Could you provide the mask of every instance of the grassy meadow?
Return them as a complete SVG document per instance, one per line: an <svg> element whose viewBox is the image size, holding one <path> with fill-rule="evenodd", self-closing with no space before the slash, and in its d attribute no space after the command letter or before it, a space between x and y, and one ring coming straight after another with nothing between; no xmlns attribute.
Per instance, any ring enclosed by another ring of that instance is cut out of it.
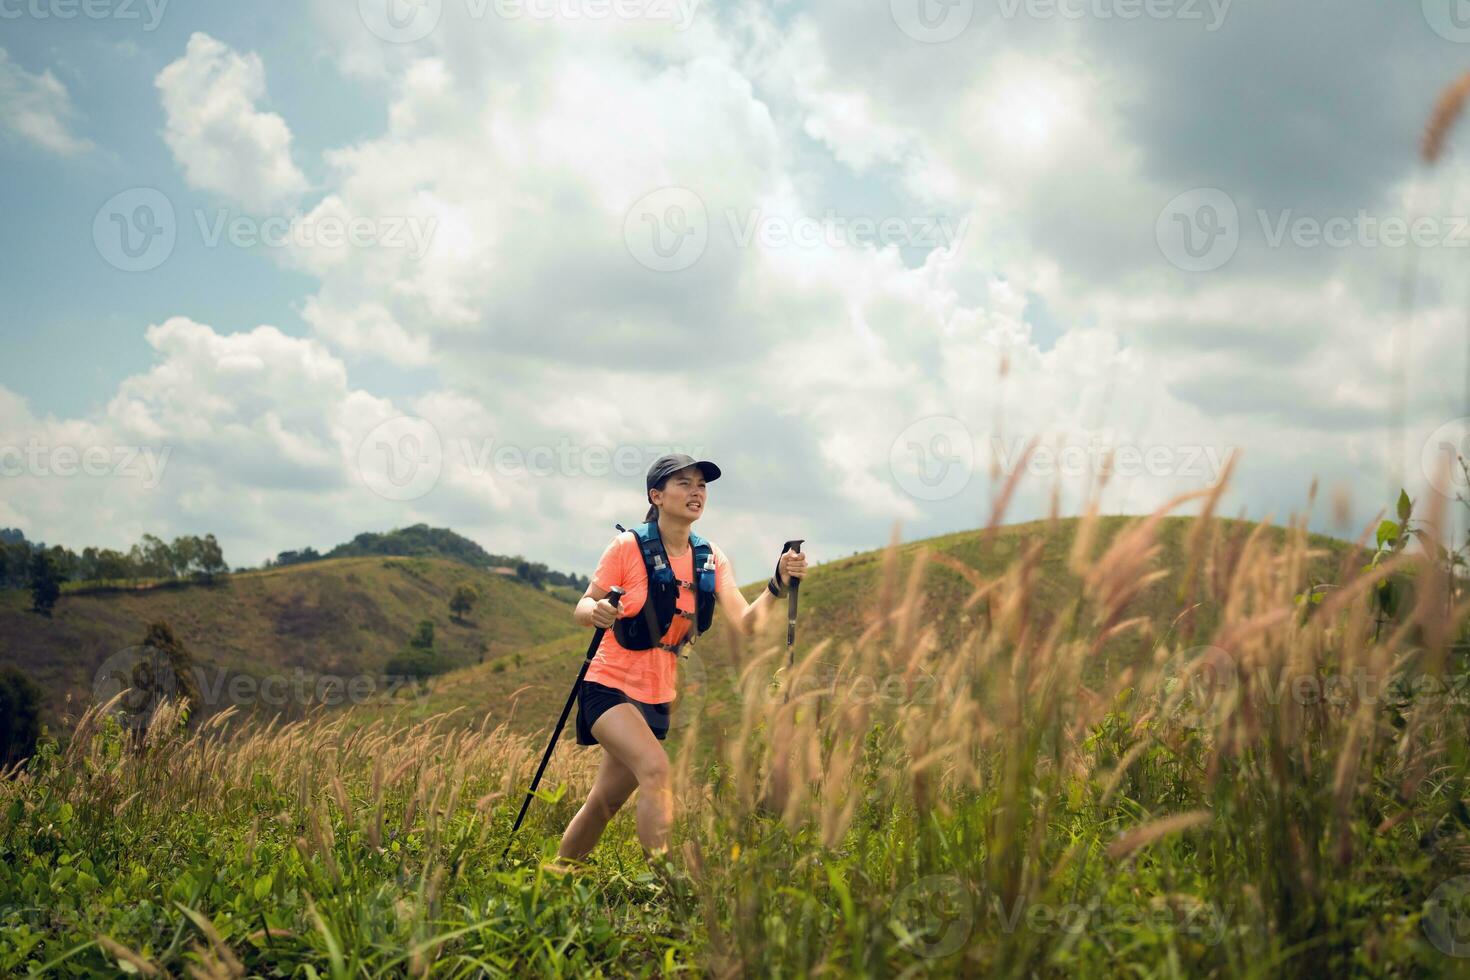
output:
<svg viewBox="0 0 1470 980"><path fill-rule="evenodd" d="M582 868L553 865L558 837L591 785L596 755L564 742L504 864L508 833L586 636L532 643L518 668L474 667L437 680L423 718L364 708L285 723L227 713L185 728L176 705L159 711L136 749L104 706L93 706L66 740L47 742L25 770L0 783L0 973L70 976L346 977L588 976L1470 976L1470 814L1465 805L1469 714L1460 631L1466 607L1443 564L1412 549L1408 514L1361 550L1304 533L1215 518L1216 491L1183 496L1153 516L998 528L827 563L804 583L797 667L785 671L784 624L769 622L748 639L725 629L701 640L702 669L685 676L670 748L677 800L672 871L651 867L637 843L629 805ZM1398 584L1395 603L1375 601L1388 580ZM1200 517L1166 516L1188 504Z"/></svg>
<svg viewBox="0 0 1470 980"><path fill-rule="evenodd" d="M971 602L976 576L993 581L1030 549L1039 549L1027 588L1031 613L1041 626L1060 616L1072 616L1083 596L1084 581L1068 560L1083 522L1076 518L1056 518L955 533L836 559L811 568L801 595L797 649L803 657L821 641L828 647L812 654L809 669L793 682L802 695L814 697L836 680L836 648L857 642L872 623L872 607L887 575L916 575L915 612L942 646L957 646L982 618L993 615L998 593L990 592L981 605ZM351 725L380 717L402 725L446 714L445 725L478 726L486 719L524 733L542 732L561 707L588 638L584 630L573 630L503 657L435 678L425 692L359 708ZM1103 637L1085 666L1089 682L1104 680L1109 671L1146 661L1159 637L1169 630L1209 631L1218 618L1218 604L1204 594L1179 624L1177 588L1186 566L1192 518L1166 515L1155 527L1156 566L1163 574L1143 583L1129 604L1131 615L1145 618L1136 628ZM681 666L685 717L731 700L738 692L741 668L750 655L748 646L732 643L732 632L720 615ZM1368 560L1347 541L1312 534L1303 574L1310 582L1337 581L1345 565ZM1241 520L1215 519L1219 560L1210 574L1227 574L1236 555L1256 530L1276 549L1285 546L1287 530ZM1111 514L1095 518L1089 529L1098 547L1107 548L1132 519ZM768 623L753 645L785 644L784 615ZM742 588L751 601L766 587L763 579ZM920 685L934 685L934 676L926 674Z"/></svg>

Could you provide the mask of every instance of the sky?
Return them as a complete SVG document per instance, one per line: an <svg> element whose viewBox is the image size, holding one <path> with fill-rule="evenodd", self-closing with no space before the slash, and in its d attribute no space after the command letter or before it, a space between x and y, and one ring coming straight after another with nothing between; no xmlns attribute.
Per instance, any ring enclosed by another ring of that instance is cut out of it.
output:
<svg viewBox="0 0 1470 980"><path fill-rule="evenodd" d="M1470 68L1470 2L1274 0L337 0L183 5L160 0L0 0L0 523L49 543L126 548L144 535L216 534L232 566L423 521L579 575L589 574L615 529L643 518L643 472L660 453L680 450L723 467L696 530L722 546L742 582L764 579L784 539L804 538L812 561L986 524L1005 481L1020 471L1006 522L1078 513L1095 492L1105 513L1141 514L1230 474L1220 512L1279 523L1304 513L1313 530L1353 539L1405 486L1418 502L1468 489L1433 466L1443 446L1469 450L1470 184L1458 135L1434 166L1419 160L1419 140L1440 92Z"/></svg>

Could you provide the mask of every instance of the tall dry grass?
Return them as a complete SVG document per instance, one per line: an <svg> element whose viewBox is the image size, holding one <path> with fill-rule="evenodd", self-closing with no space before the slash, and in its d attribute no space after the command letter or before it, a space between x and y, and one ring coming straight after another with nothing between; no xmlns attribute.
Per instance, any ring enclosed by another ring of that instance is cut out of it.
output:
<svg viewBox="0 0 1470 980"><path fill-rule="evenodd" d="M1280 547L1264 524L1237 541L1213 517L1225 483L1179 497L1104 541L1096 501L1084 513L1065 558L1081 589L1061 616L1036 600L1046 541L1037 539L998 575L986 576L944 554L887 551L862 635L843 643L815 637L786 677L780 624L727 640L739 673L715 685L675 744L676 849L688 879L666 884L646 872L628 815L616 818L587 872L563 875L542 865L592 781L595 754L561 749L506 871L496 862L541 740L448 714L402 729L341 714L233 727L222 716L184 735L176 705L158 713L138 751L117 737L106 705L87 712L65 749L0 787L0 839L19 867L39 854L85 853L97 912L56 913L29 963L112 964L135 957L140 971L198 966L202 976L313 968L340 976L706 971L716 975L1112 975L1125 960L1147 974L1233 975L1449 973L1462 962L1436 944L1434 887L1470 871L1464 804L1467 716L1463 697L1388 687L1391 680L1453 679L1466 604L1434 562L1407 552L1368 574L1352 559L1321 603L1297 601L1311 587L1305 518L1293 520ZM1138 612L1139 596L1160 578L1162 518L1185 505L1198 506L1167 626ZM939 571L968 581L960 640L941 644L926 583ZM1383 574L1414 574L1416 605L1387 630L1376 630L1367 597ZM1100 665L1110 640L1144 635L1153 654L1137 664ZM29 904L22 878L6 873L0 885ZM1195 610L1216 609L1207 630Z"/></svg>
<svg viewBox="0 0 1470 980"><path fill-rule="evenodd" d="M1389 682L1464 676L1450 654L1468 605L1447 606L1444 570L1419 555L1403 555L1369 576L1354 563L1320 606L1297 600L1310 587L1305 516L1291 524L1285 548L1273 548L1266 524L1237 545L1211 520L1226 480L1212 489L1181 495L1098 547L1096 503L1083 516L1068 561L1084 586L1072 617L1043 618L1032 598L1042 555L1039 541L992 581L960 565L973 590L965 609L986 609L958 645L940 645L922 585L930 561L952 559L920 553L901 576L897 549L889 548L864 635L839 649L817 642L789 681L795 690L821 691L783 703L767 687L780 647L742 650L738 728L714 735L714 765L697 766L699 738L684 743L677 769L689 860L695 865L715 973L734 977L787 968L796 945L802 970L864 972L898 963L882 939L904 889L938 874L959 899L951 917L922 916L933 929L962 925L964 948L922 965L961 973L1019 975L1060 966L1090 941L1085 930L1016 929L1006 910L1117 905L1119 882L1153 885L1137 902L1209 904L1222 928L1202 944L1178 929L1161 940L1168 962L1218 974L1317 972L1323 965L1388 967L1374 958L1406 925L1399 917L1386 929L1346 901L1355 889L1395 891L1410 904L1426 890L1372 867L1389 838L1423 856L1408 826L1453 830L1427 861L1440 881L1467 870L1463 826L1451 827L1462 807L1467 713L1463 697L1400 697ZM1211 637L1156 636L1153 658L1092 685L1084 680L1107 641L1129 630L1153 634L1149 618L1131 614L1139 593L1160 576L1158 531L1164 515L1197 500L1202 510L1188 537L1176 622L1203 602L1221 610ZM1418 574L1418 603L1392 633L1376 643L1367 595L1380 577L1408 568ZM803 673L834 664L835 678L809 686ZM896 682L897 698L875 696L871 681ZM915 698L918 678L938 697ZM1443 970L1458 964L1428 949ZM1343 690L1336 677L1368 681Z"/></svg>

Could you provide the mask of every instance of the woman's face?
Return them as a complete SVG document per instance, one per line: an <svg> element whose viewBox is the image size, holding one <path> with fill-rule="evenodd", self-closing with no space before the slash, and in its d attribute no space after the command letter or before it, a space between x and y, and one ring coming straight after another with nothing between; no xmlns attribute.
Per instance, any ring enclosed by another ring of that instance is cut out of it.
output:
<svg viewBox="0 0 1470 980"><path fill-rule="evenodd" d="M662 513L692 521L698 518L702 513L707 494L706 480L698 466L690 466L671 474L665 483L662 491L654 490L652 496L653 502L658 505Z"/></svg>

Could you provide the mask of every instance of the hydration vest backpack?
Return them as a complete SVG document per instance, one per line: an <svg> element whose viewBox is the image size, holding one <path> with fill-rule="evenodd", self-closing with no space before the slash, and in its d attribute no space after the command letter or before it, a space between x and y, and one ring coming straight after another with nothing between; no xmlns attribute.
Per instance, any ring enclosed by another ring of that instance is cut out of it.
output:
<svg viewBox="0 0 1470 980"><path fill-rule="evenodd" d="M648 579L648 594L642 608L642 614L616 619L613 629L618 643L627 649L634 650L657 648L677 653L681 646L709 628L714 613L716 568L713 551L708 541L690 532L695 583L683 583L694 588L696 613L692 616L676 607L680 583L673 574L655 521L631 528L637 538ZM659 642L677 614L692 619L691 630L679 644L671 645Z"/></svg>

